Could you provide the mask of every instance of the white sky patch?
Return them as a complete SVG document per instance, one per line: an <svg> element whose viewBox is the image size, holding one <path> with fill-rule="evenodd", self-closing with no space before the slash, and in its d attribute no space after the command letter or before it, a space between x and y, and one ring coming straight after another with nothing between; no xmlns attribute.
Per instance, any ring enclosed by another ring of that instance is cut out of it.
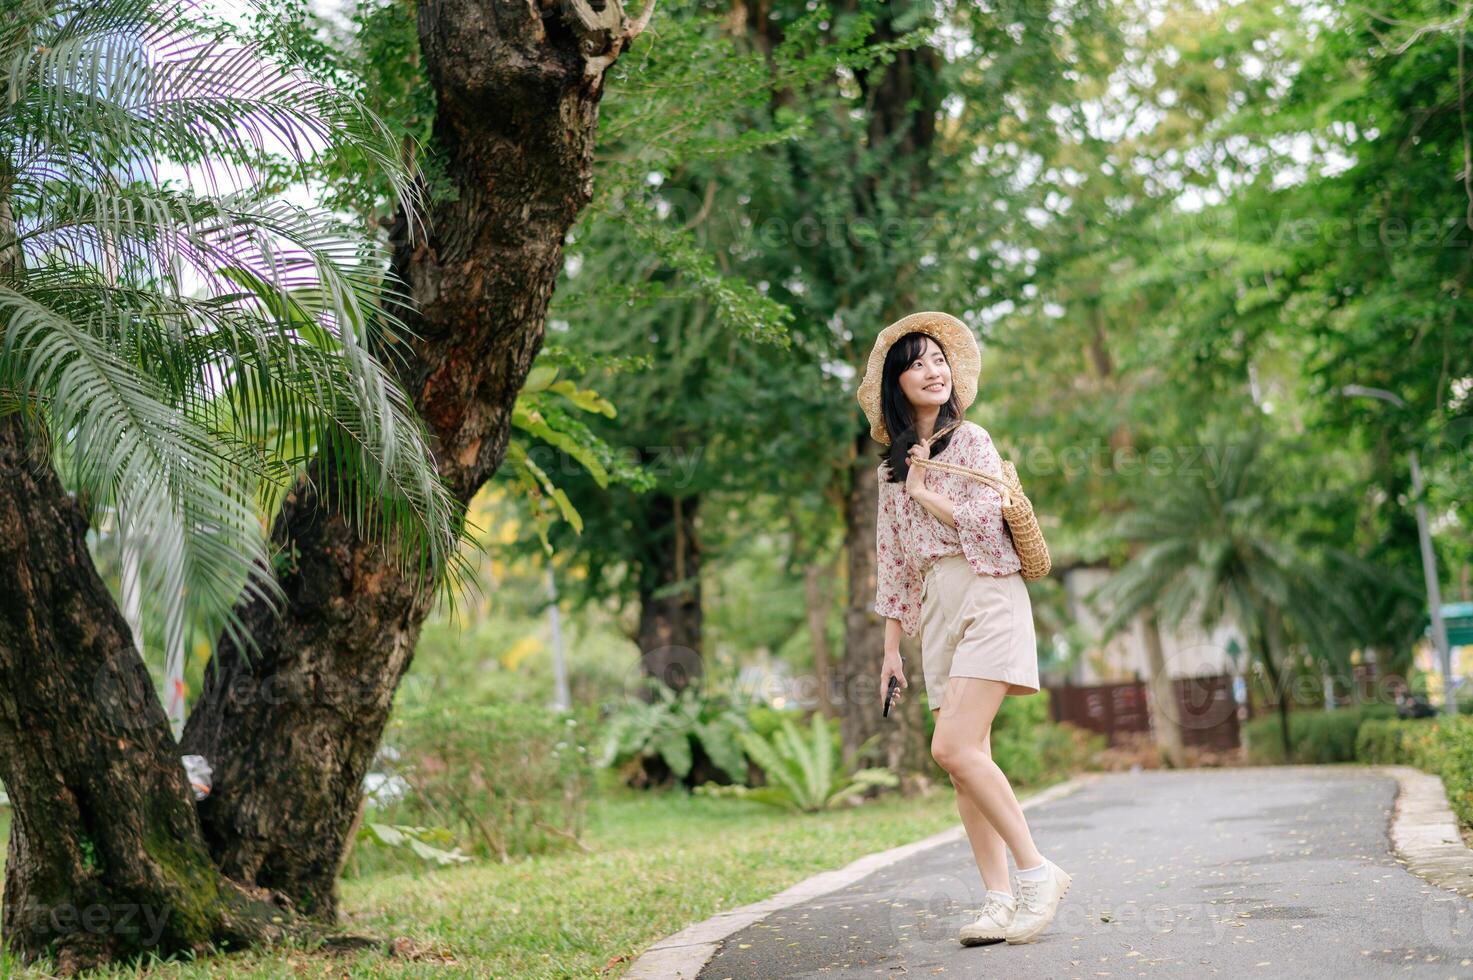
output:
<svg viewBox="0 0 1473 980"><path fill-rule="evenodd" d="M837 378L847 382L853 380L857 374L855 367L844 360L825 360L820 363L824 375Z"/></svg>
<svg viewBox="0 0 1473 980"><path fill-rule="evenodd" d="M202 164L183 165L167 160L152 161L153 177L166 185L212 197L221 197L252 189L258 180L249 168L217 157ZM292 132L282 132L253 119L251 126L242 125L234 132L266 152L287 158L311 159L326 148L328 136L324 133L296 127ZM240 0L206 0L203 7L212 15L242 28L247 28L253 19L254 5ZM299 181L287 186L276 198L295 207L311 210L319 209L325 188L317 182ZM354 0L316 0L311 9L324 16L339 19L346 16ZM211 291L211 286L197 270L182 269L181 284L186 293L197 296ZM283 259L300 259L306 253L288 242L274 243ZM220 46L223 54L238 49L234 41L225 39ZM344 212L335 216L351 225L356 219ZM248 77L239 84L249 89L253 83Z"/></svg>
<svg viewBox="0 0 1473 980"><path fill-rule="evenodd" d="M1470 395L1473 391L1473 377L1463 377L1453 380L1450 385L1451 402L1453 409L1461 411L1466 405Z"/></svg>

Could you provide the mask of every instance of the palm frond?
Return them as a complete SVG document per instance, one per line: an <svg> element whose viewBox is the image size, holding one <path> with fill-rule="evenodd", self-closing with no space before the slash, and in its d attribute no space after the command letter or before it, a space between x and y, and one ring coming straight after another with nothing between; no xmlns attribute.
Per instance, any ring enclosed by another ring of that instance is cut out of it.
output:
<svg viewBox="0 0 1473 980"><path fill-rule="evenodd" d="M146 589L167 604L170 643L180 640L187 584L192 604L211 610L229 609L242 587L259 598L274 597L274 581L251 570L265 565L266 556L255 508L236 490L242 483L236 460L220 452L210 436L80 323L31 297L0 283L0 386L18 392L26 400L41 392L51 429L69 443L73 485L90 488L97 497L115 500L142 538L150 542L150 558L142 564Z"/></svg>
<svg viewBox="0 0 1473 980"><path fill-rule="evenodd" d="M1118 520L1113 532L1118 541L1136 546L1135 556L1086 598L1110 605L1102 627L1106 639L1142 613L1154 612L1164 625L1176 627L1195 614L1197 626L1209 631L1228 618L1250 637L1263 634L1265 623L1276 614L1318 657L1332 659L1369 633L1358 627L1353 593L1384 579L1384 571L1343 553L1332 555L1323 547L1306 540L1292 529L1294 508L1301 504L1276 491L1266 471L1263 436L1252 432L1246 440L1214 446L1223 462L1215 478L1157 481L1139 508Z"/></svg>
<svg viewBox="0 0 1473 980"><path fill-rule="evenodd" d="M392 181L396 196L412 205L422 204L417 186L396 160L397 145L386 126L353 97L311 79L306 73L219 33L204 36L198 29L202 13L196 3L153 0L19 0L0 40L0 83L5 87L5 126L17 137L16 158L89 185L108 173L150 175L162 160L195 166L212 195L230 186L262 186L264 173L252 163L274 153L301 163L329 144L349 145Z"/></svg>
<svg viewBox="0 0 1473 980"><path fill-rule="evenodd" d="M0 30L0 249L23 258L0 276L0 386L5 409L37 413L70 483L104 506L114 505L131 533L145 537L144 591L161 606L170 650L181 638L186 607L197 621L215 622L248 650L232 612L237 603L280 599L263 538L269 512L292 481L310 477L321 500L345 514L366 535L391 541L398 560L430 582L468 567L457 551L462 510L438 477L426 432L392 370L381 362L407 329L391 312L383 246L320 210L289 205L261 177L267 158L306 160L328 145L349 146L388 176L414 219L419 181L398 165L396 140L363 106L281 59L219 33L203 34L195 4L165 0L14 0ZM166 165L182 169L184 187L166 186L158 177Z"/></svg>

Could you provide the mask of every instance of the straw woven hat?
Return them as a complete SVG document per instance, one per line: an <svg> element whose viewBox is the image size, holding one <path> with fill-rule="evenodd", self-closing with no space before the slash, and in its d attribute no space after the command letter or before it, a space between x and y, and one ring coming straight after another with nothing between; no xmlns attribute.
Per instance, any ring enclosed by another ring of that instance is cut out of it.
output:
<svg viewBox="0 0 1473 980"><path fill-rule="evenodd" d="M888 445L893 441L884 424L882 409L881 384L885 358L894 342L908 333L919 331L930 335L941 347L950 365L953 386L961 411L965 412L975 399L980 371L980 351L971 329L961 320L944 312L926 311L911 314L889 325L878 334L868 360L856 397L870 423L872 437L881 444Z"/></svg>

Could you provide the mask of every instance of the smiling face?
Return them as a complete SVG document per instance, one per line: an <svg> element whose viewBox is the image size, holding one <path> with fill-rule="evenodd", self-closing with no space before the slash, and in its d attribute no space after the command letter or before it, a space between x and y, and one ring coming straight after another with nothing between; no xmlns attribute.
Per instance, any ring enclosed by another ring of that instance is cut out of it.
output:
<svg viewBox="0 0 1473 980"><path fill-rule="evenodd" d="M942 349L933 338L926 336L921 353L899 374L899 383L903 393L918 414L928 414L948 402L952 396L951 370Z"/></svg>

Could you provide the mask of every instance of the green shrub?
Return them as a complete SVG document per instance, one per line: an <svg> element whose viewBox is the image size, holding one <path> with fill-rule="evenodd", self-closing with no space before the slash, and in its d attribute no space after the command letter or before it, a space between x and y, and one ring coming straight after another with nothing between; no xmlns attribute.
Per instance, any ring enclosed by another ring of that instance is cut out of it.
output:
<svg viewBox="0 0 1473 980"><path fill-rule="evenodd" d="M994 719L991 731L991 751L994 759L1014 786L1033 786L1065 778L1088 767L1095 754L1108 746L1105 736L1090 732L1075 725L1055 723L1050 719L1048 690L1044 689L1035 695L1005 697ZM934 738L934 713L925 711L925 728L927 740Z"/></svg>
<svg viewBox="0 0 1473 980"><path fill-rule="evenodd" d="M694 746L698 744L713 765L738 784L746 780L747 767L737 735L750 729L746 715L732 705L726 695L705 692L692 685L674 693L668 686L651 680L649 685L658 695L652 703L633 697L605 721L598 764L602 766L642 767L644 759L658 757L678 779L683 781L691 774L694 758Z"/></svg>
<svg viewBox="0 0 1473 980"><path fill-rule="evenodd" d="M1473 719L1459 717L1455 722L1442 725L1443 747L1439 759L1440 768L1438 774L1442 777L1450 805L1464 826L1473 826Z"/></svg>
<svg viewBox="0 0 1473 980"><path fill-rule="evenodd" d="M471 858L461 853L458 847L449 847L453 842L453 832L447 828L386 824L367 819L360 826L355 842L357 847L376 847L384 849L397 849L427 864L445 866L468 862Z"/></svg>
<svg viewBox="0 0 1473 980"><path fill-rule="evenodd" d="M746 715L751 731L755 734L769 740L781 730L784 721L791 720L801 725L806 712L796 708L775 708L768 704L756 701L746 709ZM843 746L841 726L837 724L830 725L833 749L836 755L843 755ZM871 738L865 746L873 749L877 743L877 738Z"/></svg>
<svg viewBox="0 0 1473 980"><path fill-rule="evenodd" d="M1258 764L1278 764L1286 762L1305 764L1318 764L1355 761L1357 757L1357 734L1361 726L1370 720L1393 717L1396 709L1390 704L1371 703L1325 711L1292 711L1289 716L1291 751L1290 758L1286 759L1283 751L1279 718L1276 712L1266 714L1244 725L1243 737L1249 761Z"/></svg>
<svg viewBox="0 0 1473 980"><path fill-rule="evenodd" d="M991 731L991 747L994 760L1014 785L1029 786L1064 778L1085 767L1090 757L1105 746L1106 738L1071 725L1053 723L1049 718L1048 691L1042 690L1037 695L1005 697L994 720Z"/></svg>
<svg viewBox="0 0 1473 980"><path fill-rule="evenodd" d="M1440 776L1451 807L1464 826L1473 826L1473 719L1460 715L1451 719L1441 718L1406 720L1391 719L1369 722L1364 726L1357 740L1358 759L1366 763L1408 765Z"/></svg>
<svg viewBox="0 0 1473 980"><path fill-rule="evenodd" d="M722 786L709 782L695 788L694 792L703 795L736 797L794 810L814 812L847 803L872 786L896 786L899 780L894 773L883 767L863 768L848 774L837 772L837 727L816 710L811 715L807 733L801 732L791 717L782 719L780 729L769 739L750 731L741 733L740 740L747 753L765 773L766 785L754 788L743 785Z"/></svg>
<svg viewBox="0 0 1473 980"><path fill-rule="evenodd" d="M791 709L780 709L760 701L755 701L746 708L745 714L750 730L762 737L767 738L779 731L785 719L801 717L801 712Z"/></svg>
<svg viewBox="0 0 1473 980"><path fill-rule="evenodd" d="M1392 718L1371 720L1362 725L1357 734L1356 759L1371 764L1392 764L1420 766L1412 753L1412 746L1404 743L1404 738L1415 732L1430 732L1435 724L1434 719L1424 719L1412 721Z"/></svg>
<svg viewBox="0 0 1473 980"><path fill-rule="evenodd" d="M511 855L543 852L575 843L585 827L587 797L593 783L588 710L563 714L519 704L448 704L397 709L385 738L398 757L390 768L410 789L378 822L387 825L448 827L471 854L507 860Z"/></svg>

